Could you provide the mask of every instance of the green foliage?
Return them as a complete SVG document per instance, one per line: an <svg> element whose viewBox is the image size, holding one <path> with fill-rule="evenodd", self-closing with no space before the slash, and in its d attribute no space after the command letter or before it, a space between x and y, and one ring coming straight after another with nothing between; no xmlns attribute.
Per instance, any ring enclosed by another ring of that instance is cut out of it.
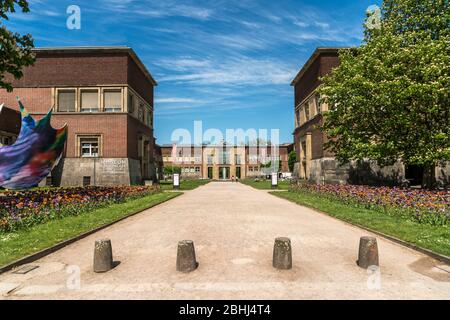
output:
<svg viewBox="0 0 450 320"><path fill-rule="evenodd" d="M295 151L294 150L289 153L288 163L289 169L292 173L293 172L295 163L297 162L297 155Z"/></svg>
<svg viewBox="0 0 450 320"><path fill-rule="evenodd" d="M341 162L370 158L376 160L381 165L388 165L400 159L406 164L415 164L431 167L443 160L450 160L450 110L449 91L450 85L449 8L447 0L385 0L382 7L381 27L377 29L365 29L365 43L360 47L340 51L340 66L323 79L323 85L319 91L331 108L326 114L323 128L331 139L327 142L326 147L333 151Z"/></svg>
<svg viewBox="0 0 450 320"><path fill-rule="evenodd" d="M25 256L29 255L86 232L136 213L171 199L182 194L173 192L160 192L136 199L127 201L123 203L112 204L106 207L99 208L92 211L80 213L79 215L64 216L59 219L53 220L11 233L0 233L0 266L4 265Z"/></svg>
<svg viewBox="0 0 450 320"><path fill-rule="evenodd" d="M372 229L408 242L446 256L450 256L450 240L448 226L424 224L412 221L409 219L407 214L403 215L389 211L379 210L372 207L368 207L337 201L335 197L331 197L320 193L290 191L288 192L273 192L272 194L278 197L283 198L304 206L319 210L339 219L364 227Z"/></svg>
<svg viewBox="0 0 450 320"><path fill-rule="evenodd" d="M169 175L171 175L175 173L181 174L181 167L175 166L167 166L169 167L164 167L164 174Z"/></svg>
<svg viewBox="0 0 450 320"><path fill-rule="evenodd" d="M9 91L13 90L11 83L5 79L5 75L9 74L18 79L23 76L22 68L33 64L35 60L35 57L31 50L35 46L31 35L21 35L10 31L3 25L1 20L0 21L0 88L5 88ZM9 20L8 13L12 13L16 12L15 6L18 5L22 12L29 12L28 2L24 0L0 0L0 18L5 20Z"/></svg>

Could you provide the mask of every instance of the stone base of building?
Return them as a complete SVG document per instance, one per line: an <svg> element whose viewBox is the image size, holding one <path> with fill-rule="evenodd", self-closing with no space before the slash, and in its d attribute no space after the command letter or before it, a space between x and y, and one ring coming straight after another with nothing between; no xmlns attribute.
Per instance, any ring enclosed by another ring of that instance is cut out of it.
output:
<svg viewBox="0 0 450 320"><path fill-rule="evenodd" d="M396 186L401 185L406 181L405 171L405 167L403 163L399 161L390 166L380 167L376 161L352 161L348 164L342 165L334 158L323 158L319 159L311 160L309 168L309 181L318 184L344 184L369 185L379 185ZM436 181L439 187L450 187L450 164L448 162L436 167ZM299 163L295 163L294 172L298 178L301 167Z"/></svg>
<svg viewBox="0 0 450 320"><path fill-rule="evenodd" d="M441 187L450 188L450 162L445 162L436 167L436 178L438 186Z"/></svg>
<svg viewBox="0 0 450 320"><path fill-rule="evenodd" d="M140 161L128 158L65 158L60 160L59 164L55 168L52 173L51 181L52 185L61 186L72 186L95 185L109 186L112 185L138 185L143 184Z"/></svg>

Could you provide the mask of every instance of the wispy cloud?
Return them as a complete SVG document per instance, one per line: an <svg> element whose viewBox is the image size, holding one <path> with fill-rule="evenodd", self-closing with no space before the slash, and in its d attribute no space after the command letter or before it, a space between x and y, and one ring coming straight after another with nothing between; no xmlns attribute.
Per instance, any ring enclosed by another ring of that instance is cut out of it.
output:
<svg viewBox="0 0 450 320"><path fill-rule="evenodd" d="M242 57L238 59L234 59L223 62L210 63L205 66L187 68L186 72L179 74L175 74L163 77L159 80L162 82L172 81L181 82L186 82L204 85L254 85L258 86L272 84L288 84L295 72L292 66L282 62L268 59L254 59L246 57ZM174 65L177 66L177 61L174 61Z"/></svg>
<svg viewBox="0 0 450 320"><path fill-rule="evenodd" d="M190 98L183 98L175 97L171 97L169 98L161 98L155 99L155 103L159 104L176 103L199 103L202 101Z"/></svg>

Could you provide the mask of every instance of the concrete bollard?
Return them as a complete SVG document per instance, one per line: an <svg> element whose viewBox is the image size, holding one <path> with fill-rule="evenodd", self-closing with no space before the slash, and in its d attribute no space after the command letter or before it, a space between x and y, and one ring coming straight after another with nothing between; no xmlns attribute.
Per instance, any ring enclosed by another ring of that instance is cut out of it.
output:
<svg viewBox="0 0 450 320"><path fill-rule="evenodd" d="M197 268L199 264L196 260L195 250L193 241L189 240L179 241L178 245L177 258L176 267L177 271L187 273L193 271Z"/></svg>
<svg viewBox="0 0 450 320"><path fill-rule="evenodd" d="M289 238L281 237L275 239L274 249L273 254L273 267L278 269L287 270L292 269L292 253L291 242Z"/></svg>
<svg viewBox="0 0 450 320"><path fill-rule="evenodd" d="M371 266L376 265L374 266L379 266L379 259L378 254L377 239L374 237L361 237L360 239L358 259L357 264L362 268L366 269Z"/></svg>
<svg viewBox="0 0 450 320"><path fill-rule="evenodd" d="M107 272L113 268L113 262L112 249L111 240L107 239L104 239L95 241L94 258L94 272L98 273Z"/></svg>

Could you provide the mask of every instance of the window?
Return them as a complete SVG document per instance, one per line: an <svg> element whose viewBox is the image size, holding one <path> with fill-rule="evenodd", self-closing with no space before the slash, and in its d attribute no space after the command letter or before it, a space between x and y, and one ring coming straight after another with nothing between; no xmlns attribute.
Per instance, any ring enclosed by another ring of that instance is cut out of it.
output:
<svg viewBox="0 0 450 320"><path fill-rule="evenodd" d="M152 113L149 111L147 111L146 122L147 126L152 127Z"/></svg>
<svg viewBox="0 0 450 320"><path fill-rule="evenodd" d="M129 92L128 99L128 112L132 114L134 113L134 102L135 104L134 100L134 96L130 93Z"/></svg>
<svg viewBox="0 0 450 320"><path fill-rule="evenodd" d="M241 164L241 155L239 154L235 154L235 164Z"/></svg>
<svg viewBox="0 0 450 320"><path fill-rule="evenodd" d="M82 90L81 93L81 112L98 112L99 110L98 95L98 90Z"/></svg>
<svg viewBox="0 0 450 320"><path fill-rule="evenodd" d="M144 120L144 107L141 103L139 106L138 113L138 119L143 122L144 122L145 118Z"/></svg>
<svg viewBox="0 0 450 320"><path fill-rule="evenodd" d="M190 173L194 173L195 172L195 168L193 167L190 168Z"/></svg>
<svg viewBox="0 0 450 320"><path fill-rule="evenodd" d="M219 163L222 164L230 164L230 152L226 150L220 150L220 154L219 158L221 162Z"/></svg>
<svg viewBox="0 0 450 320"><path fill-rule="evenodd" d="M320 99L321 98L319 93L316 93L315 96L315 102L317 113L318 114L320 114L322 111Z"/></svg>
<svg viewBox="0 0 450 320"><path fill-rule="evenodd" d="M89 176L83 176L83 186L87 186L91 185L91 177Z"/></svg>
<svg viewBox="0 0 450 320"><path fill-rule="evenodd" d="M58 90L57 92L57 96L58 112L75 112L76 110L76 90L72 89L73 90Z"/></svg>
<svg viewBox="0 0 450 320"><path fill-rule="evenodd" d="M200 172L200 167L195 167L195 172L198 173Z"/></svg>
<svg viewBox="0 0 450 320"><path fill-rule="evenodd" d="M304 106L305 117L305 121L309 121L310 119L310 111L309 102L306 102Z"/></svg>
<svg viewBox="0 0 450 320"><path fill-rule="evenodd" d="M104 111L107 112L121 112L122 108L122 104L121 102L122 98L121 91L119 90L107 90L105 91L104 92Z"/></svg>
<svg viewBox="0 0 450 320"><path fill-rule="evenodd" d="M80 144L80 156L83 157L97 157L99 156L100 144L100 137L96 136L98 137L81 137L79 138Z"/></svg>
<svg viewBox="0 0 450 320"><path fill-rule="evenodd" d="M253 167L251 166L249 166L249 171L252 172L253 172Z"/></svg>

